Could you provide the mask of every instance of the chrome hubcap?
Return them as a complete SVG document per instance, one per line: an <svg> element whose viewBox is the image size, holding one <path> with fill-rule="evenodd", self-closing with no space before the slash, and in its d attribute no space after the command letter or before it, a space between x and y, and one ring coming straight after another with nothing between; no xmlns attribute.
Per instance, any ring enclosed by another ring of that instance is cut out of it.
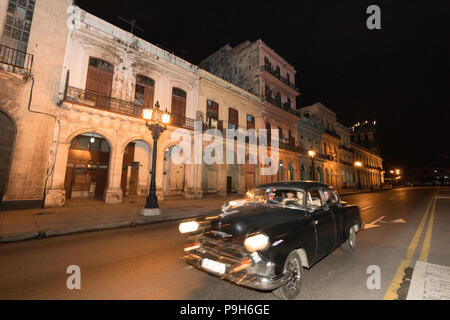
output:
<svg viewBox="0 0 450 320"><path fill-rule="evenodd" d="M300 267L296 259L290 259L288 262L286 270L288 277L288 281L287 286L289 290L294 291L297 289L301 276L300 271Z"/></svg>
<svg viewBox="0 0 450 320"><path fill-rule="evenodd" d="M352 248L355 246L355 233L353 229L350 232L349 239L349 243Z"/></svg>

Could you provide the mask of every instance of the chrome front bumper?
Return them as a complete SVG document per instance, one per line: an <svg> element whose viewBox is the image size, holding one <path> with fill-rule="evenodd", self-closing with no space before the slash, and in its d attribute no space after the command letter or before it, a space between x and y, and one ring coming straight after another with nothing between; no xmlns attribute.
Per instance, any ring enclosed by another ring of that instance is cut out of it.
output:
<svg viewBox="0 0 450 320"><path fill-rule="evenodd" d="M211 252L200 252L196 250L192 250L194 251L180 258L187 263L201 270L205 271L222 279L229 281L238 285L263 291L272 291L278 288L287 282L287 280L283 275L279 276L271 275L263 275L256 273L257 271L264 273L264 270L267 269L267 263L261 260L258 263L252 262L251 266L243 270L235 272L232 271L234 261L229 260L223 256L219 257L211 256ZM226 272L223 274L218 274L202 268L202 260L206 258L226 264Z"/></svg>

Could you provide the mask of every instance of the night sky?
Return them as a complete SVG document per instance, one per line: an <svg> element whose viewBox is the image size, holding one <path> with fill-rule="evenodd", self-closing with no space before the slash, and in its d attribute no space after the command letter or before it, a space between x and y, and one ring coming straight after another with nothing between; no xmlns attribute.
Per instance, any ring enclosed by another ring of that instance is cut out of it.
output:
<svg viewBox="0 0 450 320"><path fill-rule="evenodd" d="M301 93L298 103L303 107L319 101L336 112L339 122L349 126L360 120L377 119L378 131L385 166L390 164L410 166L441 165L450 166L449 57L450 1L399 1L361 1L353 0L331 1L228 1L212 0L203 2L197 1L145 1L79 0L75 3L82 8L128 31L131 27L116 16L135 20L144 31L135 30L136 35L154 44L161 45L190 62L196 64L226 44L236 45L246 40L253 41L260 38L280 55L293 65L297 71L296 81ZM366 26L367 6L375 4L381 8L381 30L368 30Z"/></svg>

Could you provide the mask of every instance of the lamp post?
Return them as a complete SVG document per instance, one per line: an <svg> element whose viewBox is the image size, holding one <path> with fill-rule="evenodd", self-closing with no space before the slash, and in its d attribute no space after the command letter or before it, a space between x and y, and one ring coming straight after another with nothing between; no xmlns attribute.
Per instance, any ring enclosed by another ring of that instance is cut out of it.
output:
<svg viewBox="0 0 450 320"><path fill-rule="evenodd" d="M355 167L358 168L357 171L358 169L358 188L361 189L362 189L361 186L361 180L360 171L359 167L360 168L362 167L362 163L359 161L355 161L354 164Z"/></svg>
<svg viewBox="0 0 450 320"><path fill-rule="evenodd" d="M314 158L316 154L314 150L309 150L308 152L308 156L310 156L312 160L312 178L315 182L316 179L315 178L315 171Z"/></svg>
<svg viewBox="0 0 450 320"><path fill-rule="evenodd" d="M160 108L159 102L157 101L154 108L147 108L143 109L143 119L146 120L146 125L151 133L153 140L152 165L150 186L149 187L149 194L146 199L146 203L144 208L140 213L145 216L160 215L161 213L158 204L156 193L156 187L155 183L156 173L157 142L162 132L163 132L167 129L166 125L170 122L171 115L166 111L161 111Z"/></svg>

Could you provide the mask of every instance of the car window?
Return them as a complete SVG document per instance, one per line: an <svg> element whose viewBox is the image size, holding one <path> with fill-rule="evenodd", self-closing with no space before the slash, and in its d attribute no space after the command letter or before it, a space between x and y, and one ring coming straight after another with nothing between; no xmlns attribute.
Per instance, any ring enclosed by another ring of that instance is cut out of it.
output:
<svg viewBox="0 0 450 320"><path fill-rule="evenodd" d="M296 207L303 207L304 195L302 191L290 189L284 189L268 188L266 189L255 189L247 192L246 199L247 202L257 202L271 204L278 204L283 206Z"/></svg>
<svg viewBox="0 0 450 320"><path fill-rule="evenodd" d="M338 203L338 198L334 192L332 190L326 189L327 190L323 190L324 197L327 205L332 205Z"/></svg>
<svg viewBox="0 0 450 320"><path fill-rule="evenodd" d="M322 198L321 198L319 190L311 190L308 192L307 201L307 206L308 208L319 207L323 206Z"/></svg>

